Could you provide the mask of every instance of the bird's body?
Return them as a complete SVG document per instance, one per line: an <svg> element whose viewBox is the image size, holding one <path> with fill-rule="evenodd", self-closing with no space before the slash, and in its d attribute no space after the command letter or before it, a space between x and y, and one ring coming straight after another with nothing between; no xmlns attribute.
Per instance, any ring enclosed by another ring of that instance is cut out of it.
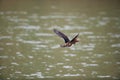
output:
<svg viewBox="0 0 120 80"><path fill-rule="evenodd" d="M77 34L72 40L68 40L70 39L63 33L55 29L53 31L59 36L64 39L65 43L66 44L61 45L61 47L69 47L73 45L71 44L75 44L75 43L80 41L77 39L79 34Z"/></svg>

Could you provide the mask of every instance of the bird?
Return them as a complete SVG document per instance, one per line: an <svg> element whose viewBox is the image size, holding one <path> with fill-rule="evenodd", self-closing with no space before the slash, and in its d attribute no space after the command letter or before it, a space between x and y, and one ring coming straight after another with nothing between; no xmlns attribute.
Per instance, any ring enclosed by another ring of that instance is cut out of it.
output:
<svg viewBox="0 0 120 80"><path fill-rule="evenodd" d="M65 44L59 46L64 47L70 47L77 42L79 42L78 38L79 34L79 33L72 39L70 40L65 34L60 31L56 30L58 29L53 29L54 32L60 37L64 39Z"/></svg>

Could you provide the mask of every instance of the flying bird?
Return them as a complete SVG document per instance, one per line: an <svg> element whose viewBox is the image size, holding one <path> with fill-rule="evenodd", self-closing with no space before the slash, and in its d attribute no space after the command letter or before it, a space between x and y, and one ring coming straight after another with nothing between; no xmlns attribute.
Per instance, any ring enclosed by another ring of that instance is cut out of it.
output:
<svg viewBox="0 0 120 80"><path fill-rule="evenodd" d="M79 42L79 40L77 39L79 35L78 33L72 40L69 40L69 39L65 34L61 32L56 29L52 30L60 37L64 39L65 43L66 44L61 45L61 47L69 47L73 45L71 44L76 44L74 43Z"/></svg>

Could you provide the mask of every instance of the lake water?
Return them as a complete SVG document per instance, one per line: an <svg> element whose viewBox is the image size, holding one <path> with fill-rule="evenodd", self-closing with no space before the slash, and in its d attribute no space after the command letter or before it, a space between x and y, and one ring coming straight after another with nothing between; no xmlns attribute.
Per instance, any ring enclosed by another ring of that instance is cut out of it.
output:
<svg viewBox="0 0 120 80"><path fill-rule="evenodd" d="M23 80L27 79L29 80L33 79L34 80L38 79L38 80L42 79L55 80L109 80L120 80L120 9L119 5L120 1L118 0L113 1L113 0L98 1L98 0L87 1L77 0L69 0L71 1L65 0L29 0L21 1L23 0L18 1L14 0L6 1L8 0L1 0L0 3L0 80ZM80 42L68 48L61 48L59 44L64 44L64 41L53 32L53 29L57 29L65 33L71 40L79 32L79 38Z"/></svg>

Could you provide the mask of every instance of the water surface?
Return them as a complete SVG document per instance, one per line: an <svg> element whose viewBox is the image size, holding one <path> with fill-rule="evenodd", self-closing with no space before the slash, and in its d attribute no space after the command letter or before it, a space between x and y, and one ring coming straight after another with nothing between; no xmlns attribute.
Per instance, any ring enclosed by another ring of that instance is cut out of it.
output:
<svg viewBox="0 0 120 80"><path fill-rule="evenodd" d="M14 80L29 79L27 80L34 79L53 79L57 80L61 79L72 80L86 80L93 79L97 80L99 79L104 80L102 79L109 80L119 80L120 78L120 22L120 18L119 1L103 1L105 2L99 1L81 1L75 0L77 1L72 0L68 2L67 0L63 1L62 0L58 1L57 0L53 1L48 0L46 1L43 0L39 1L35 0L35 1L30 0L28 1L17 1L13 0L9 2L5 0L0 1L0 61L0 80ZM80 42L76 44L69 48L62 48L59 46L65 42L53 32L54 27L55 28L65 33L71 40L79 32L79 36Z"/></svg>

